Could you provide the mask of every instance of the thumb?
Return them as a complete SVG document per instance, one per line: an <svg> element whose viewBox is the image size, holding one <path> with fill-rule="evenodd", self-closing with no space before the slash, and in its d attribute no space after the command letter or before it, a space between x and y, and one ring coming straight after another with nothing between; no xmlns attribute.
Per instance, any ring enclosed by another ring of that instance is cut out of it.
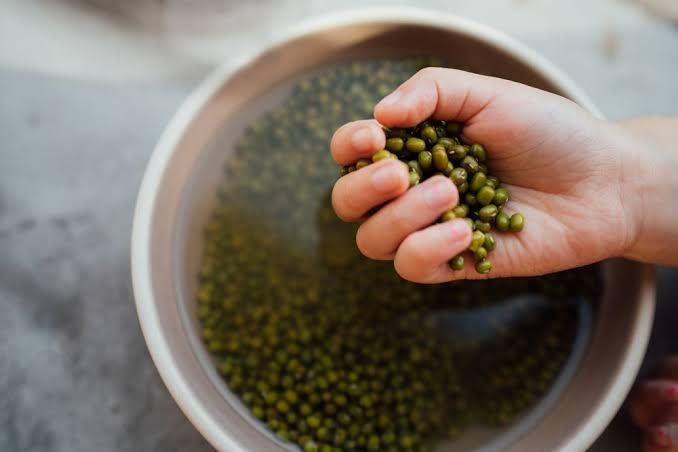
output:
<svg viewBox="0 0 678 452"><path fill-rule="evenodd" d="M468 122L491 103L494 98L507 89L528 89L525 85L502 79L451 69L429 67L421 70L381 101L374 109L375 118L382 124L393 127L411 127L429 118Z"/></svg>

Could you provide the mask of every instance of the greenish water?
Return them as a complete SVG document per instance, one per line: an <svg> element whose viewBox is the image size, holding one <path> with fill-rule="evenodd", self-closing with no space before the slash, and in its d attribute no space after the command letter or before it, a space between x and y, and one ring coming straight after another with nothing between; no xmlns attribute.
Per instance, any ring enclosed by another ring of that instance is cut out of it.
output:
<svg viewBox="0 0 678 452"><path fill-rule="evenodd" d="M275 433L307 450L429 450L441 439L453 440L473 426L507 426L520 419L547 393L569 357L577 333L581 303L595 300L601 287L595 266L543 277L454 283L426 286L405 282L395 274L391 263L371 261L361 256L353 242L357 226L339 221L330 207L329 192L339 173L327 150L332 132L346 121L370 117L374 103L421 67L431 63L426 59L358 61L331 67L296 83L288 98L247 126L226 166L218 204L205 231L205 243L197 297L203 339L219 363L219 369L230 389Z"/></svg>

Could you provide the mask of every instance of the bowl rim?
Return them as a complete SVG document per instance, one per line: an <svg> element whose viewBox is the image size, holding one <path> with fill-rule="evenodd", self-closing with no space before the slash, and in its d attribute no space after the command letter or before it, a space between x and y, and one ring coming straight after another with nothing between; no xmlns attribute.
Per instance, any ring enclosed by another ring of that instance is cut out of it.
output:
<svg viewBox="0 0 678 452"><path fill-rule="evenodd" d="M153 221L158 192L172 156L185 132L202 109L229 78L270 50L307 35L331 28L358 24L384 22L418 25L453 30L495 47L527 65L596 117L603 118L602 114L587 95L568 77L547 59L514 38L494 28L456 15L418 8L404 7L363 7L312 17L281 32L278 36L247 56L218 66L189 95L168 123L152 153L143 176L135 207L131 239L131 267L133 288L139 322L152 359L163 381L173 398L198 431L217 449L233 451L242 450L237 442L226 433L197 398L173 358L169 345L161 332L161 324L154 300L151 247ZM569 450L583 450L590 446L606 427L621 406L641 364L649 337L655 303L646 303L639 308L634 330L639 335L630 344L624 366L609 389L607 397L584 426L569 437L563 447ZM651 266L645 265L641 282L644 298L649 295L654 300L654 274Z"/></svg>

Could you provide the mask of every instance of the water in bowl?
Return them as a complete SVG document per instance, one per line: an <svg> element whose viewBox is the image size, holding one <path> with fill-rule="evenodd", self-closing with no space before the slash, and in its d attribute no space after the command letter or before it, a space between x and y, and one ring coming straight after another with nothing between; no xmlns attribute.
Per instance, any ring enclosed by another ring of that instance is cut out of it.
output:
<svg viewBox="0 0 678 452"><path fill-rule="evenodd" d="M466 450L473 448L500 449L534 423L566 384L586 342L599 283L595 267L542 277L422 286L402 281L389 263L371 261L361 256L354 243L356 226L339 221L330 207L329 192L339 172L327 148L333 131L347 121L370 117L374 103L421 67L433 63L425 58L349 62L329 67L271 92L271 98L283 99L253 120L238 138L226 165L217 205L206 230L197 297L202 336L229 388L240 397L251 413L282 439L307 450Z"/></svg>

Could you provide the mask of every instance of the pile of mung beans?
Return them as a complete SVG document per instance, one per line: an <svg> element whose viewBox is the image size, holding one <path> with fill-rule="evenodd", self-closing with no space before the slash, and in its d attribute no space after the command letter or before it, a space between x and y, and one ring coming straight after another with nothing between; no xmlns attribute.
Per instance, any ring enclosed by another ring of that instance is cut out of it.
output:
<svg viewBox="0 0 678 452"><path fill-rule="evenodd" d="M296 82L285 100L251 123L229 153L219 200L206 227L197 296L197 311L203 339L227 385L254 417L279 437L306 451L431 451L439 440L453 440L473 426L506 426L516 421L548 391L569 356L578 327L579 299L594 300L600 290L595 266L543 277L425 285L412 284L399 278L389 263L372 261L361 256L354 245L356 225L341 222L332 211L329 194L337 173L327 148L332 132L345 122L370 116L374 104L419 68L432 63L425 59L355 61L333 66ZM479 313L483 324L493 334L480 338L451 327L450 318L462 313ZM543 303L530 303L530 294L551 300Z"/></svg>

